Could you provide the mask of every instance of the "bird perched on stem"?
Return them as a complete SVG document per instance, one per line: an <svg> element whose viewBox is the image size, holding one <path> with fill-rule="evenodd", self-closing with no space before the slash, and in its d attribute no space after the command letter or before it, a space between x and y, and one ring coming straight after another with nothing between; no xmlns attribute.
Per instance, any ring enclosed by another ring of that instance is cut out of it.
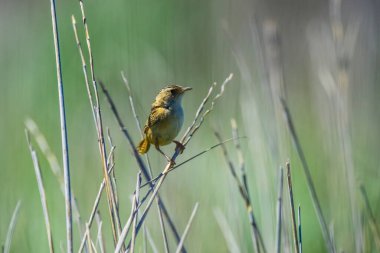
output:
<svg viewBox="0 0 380 253"><path fill-rule="evenodd" d="M152 143L158 151L163 155L164 155L169 162L173 162L160 148L160 146L168 145L173 141L183 152L184 146L179 142L174 140L180 131L184 120L184 115L182 107L182 98L185 92L193 89L189 87L184 87L177 85L170 85L160 90L151 107L151 111L147 121L144 127L144 139L139 144L137 148L138 152L141 154L147 153Z"/></svg>

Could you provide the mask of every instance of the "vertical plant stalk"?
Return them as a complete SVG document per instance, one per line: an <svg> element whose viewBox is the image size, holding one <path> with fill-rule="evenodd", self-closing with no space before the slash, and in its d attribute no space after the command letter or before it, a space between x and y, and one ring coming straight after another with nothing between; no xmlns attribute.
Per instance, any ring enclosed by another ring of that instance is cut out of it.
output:
<svg viewBox="0 0 380 253"><path fill-rule="evenodd" d="M291 209L292 227L294 243L294 245L296 253L299 253L298 240L297 232L297 228L295 214L294 203L293 192L291 174L291 170L290 163L288 162L286 163L287 173L287 178L289 194L290 204Z"/></svg>
<svg viewBox="0 0 380 253"><path fill-rule="evenodd" d="M8 229L5 241L4 247L2 252L5 253L9 253L10 251L11 243L18 216L19 210L21 205L21 201L20 199L17 203L12 215L10 223Z"/></svg>
<svg viewBox="0 0 380 253"><path fill-rule="evenodd" d="M140 187L141 185L141 171L138 173L136 187L135 192L135 196L134 201L135 201L134 205L136 210L134 211L133 215L132 237L131 242L131 253L134 253L135 244L136 234L136 226L138 218L138 212Z"/></svg>
<svg viewBox="0 0 380 253"><path fill-rule="evenodd" d="M48 162L50 168L58 182L63 196L65 196L64 176L63 176L61 167L56 156L52 151L44 135L42 134L34 120L29 118L25 120L25 124L26 128L30 133L33 137L36 143ZM74 221L77 225L78 231L80 236L84 237L84 230L82 226L82 223L78 205L75 196L74 191L71 191L72 199L72 205L73 217Z"/></svg>
<svg viewBox="0 0 380 253"><path fill-rule="evenodd" d="M176 253L179 253L181 250L183 246L185 240L192 224L194 218L197 212L197 211L199 204L198 202L197 202L194 207L188 222L183 234L181 238L180 242L177 247Z"/></svg>
<svg viewBox="0 0 380 253"><path fill-rule="evenodd" d="M40 196L42 208L45 221L45 225L49 247L49 249L50 253L54 253L54 249L52 233L49 216L46 198L45 190L41 173L40 168L38 157L36 151L34 150L30 141L29 134L27 130L26 131L26 136L34 168Z"/></svg>
<svg viewBox="0 0 380 253"><path fill-rule="evenodd" d="M363 185L361 185L360 188L365 204L366 209L368 213L370 221L370 225L371 231L372 232L376 247L377 251L380 252L380 231L376 221L376 219L371 207L367 193Z"/></svg>
<svg viewBox="0 0 380 253"><path fill-rule="evenodd" d="M105 178L105 185L108 203L108 208L111 221L114 243L116 243L121 232L121 228L119 216L116 203L116 199L114 190L112 186L110 178L107 172L108 171L107 164L107 156L104 138L102 118L101 114L96 79L95 81L94 64L91 46L89 32L87 22L84 11L84 6L82 0L79 1L82 17L82 19L85 31L87 45L89 57L92 86L94 97L93 96L90 88L89 79L87 73L86 61L84 57L83 53L79 39L76 28L76 21L73 15L72 18L72 23L75 37L82 63L82 67L85 79L85 83L87 90L90 103L94 119L95 126L97 131L98 145L101 158L104 180Z"/></svg>
<svg viewBox="0 0 380 253"><path fill-rule="evenodd" d="M62 148L63 168L64 172L65 192L66 219L66 229L67 251L69 253L73 252L73 245L72 238L73 240L72 229L72 218L71 193L70 170L69 163L68 144L66 122L65 108L64 93L62 76L61 61L60 51L59 36L57 20L56 11L56 5L55 0L50 0L51 6L51 12L53 32L55 52L57 77L59 100L60 122L61 136Z"/></svg>
<svg viewBox="0 0 380 253"><path fill-rule="evenodd" d="M299 249L299 253L302 253L302 234L301 217L301 208L299 204L298 209L298 234L299 238L298 243Z"/></svg>
<svg viewBox="0 0 380 253"><path fill-rule="evenodd" d="M118 253L120 251L125 239L126 238L131 226L133 222L134 224L134 220L139 208L137 200L138 196L136 195L139 194L139 189L138 191L137 187L140 188L141 180L141 176L140 171L137 176L136 189L132 198L132 202L131 213L126 223L126 224L122 230L121 234L119 238L115 248L114 253ZM136 235L136 230L134 232Z"/></svg>
<svg viewBox="0 0 380 253"><path fill-rule="evenodd" d="M252 241L254 247L256 252L261 253L260 245L262 246L264 253L266 250L262 236L260 231L257 225L255 216L254 215L252 203L250 197L248 193L249 189L246 188L240 180L237 174L233 163L229 157L226 147L223 143L221 146L222 147L223 155L231 173L236 183L239 190L240 194L244 201L248 216L251 229ZM222 139L219 133L215 132L214 134L220 143L222 143Z"/></svg>
<svg viewBox="0 0 380 253"><path fill-rule="evenodd" d="M295 129L291 116L291 115L285 100L280 97L283 108L285 119L289 129L294 146L300 159L305 176L310 195L320 224L322 233L328 252L335 253L335 248L331 239L329 233L326 221L323 215L319 200L317 195L310 171L302 148L297 135Z"/></svg>
<svg viewBox="0 0 380 253"><path fill-rule="evenodd" d="M277 253L281 253L281 241L282 221L282 212L283 192L283 168L281 167L279 171L279 187L277 201L277 230L276 234L277 238L276 251Z"/></svg>

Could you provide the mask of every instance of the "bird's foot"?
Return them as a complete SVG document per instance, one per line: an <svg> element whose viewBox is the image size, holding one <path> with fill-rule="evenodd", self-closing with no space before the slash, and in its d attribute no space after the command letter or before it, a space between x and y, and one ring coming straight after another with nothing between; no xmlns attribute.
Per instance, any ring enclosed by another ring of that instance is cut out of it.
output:
<svg viewBox="0 0 380 253"><path fill-rule="evenodd" d="M182 154L185 149L185 146L180 142L175 140L173 141L176 145L176 149L179 149L180 154Z"/></svg>

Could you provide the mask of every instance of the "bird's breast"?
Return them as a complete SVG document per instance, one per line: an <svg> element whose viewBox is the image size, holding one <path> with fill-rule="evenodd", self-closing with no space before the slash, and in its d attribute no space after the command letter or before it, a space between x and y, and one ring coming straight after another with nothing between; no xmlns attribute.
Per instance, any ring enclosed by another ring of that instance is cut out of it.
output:
<svg viewBox="0 0 380 253"><path fill-rule="evenodd" d="M159 145L166 145L172 142L176 137L180 131L183 124L184 118L183 110L180 106L178 107L168 108L164 118L163 118L153 126L151 127L150 136L151 141L153 144L157 140Z"/></svg>

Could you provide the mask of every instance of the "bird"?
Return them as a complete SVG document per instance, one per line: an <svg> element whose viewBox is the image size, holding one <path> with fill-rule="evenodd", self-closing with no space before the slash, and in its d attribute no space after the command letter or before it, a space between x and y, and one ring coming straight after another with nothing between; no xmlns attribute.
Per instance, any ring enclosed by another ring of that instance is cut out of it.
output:
<svg viewBox="0 0 380 253"><path fill-rule="evenodd" d="M174 162L159 148L161 146L167 145L173 142L179 147L181 152L183 152L184 146L178 141L174 140L180 131L182 127L184 119L184 114L182 106L182 101L183 95L188 91L193 89L190 87L184 87L177 85L169 85L160 90L151 106L151 110L143 130L144 136L138 145L137 150L140 154L144 154L148 152L152 143L158 151L170 162Z"/></svg>

